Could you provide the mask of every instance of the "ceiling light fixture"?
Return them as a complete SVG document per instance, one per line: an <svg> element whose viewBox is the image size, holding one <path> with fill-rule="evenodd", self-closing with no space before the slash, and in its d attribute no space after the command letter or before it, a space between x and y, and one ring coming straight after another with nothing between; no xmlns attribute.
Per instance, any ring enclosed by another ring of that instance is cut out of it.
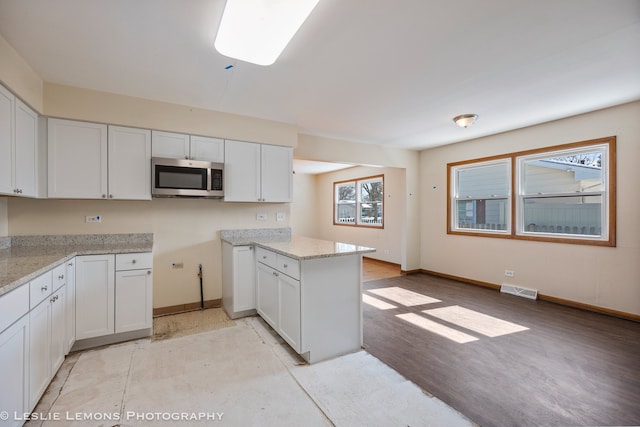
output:
<svg viewBox="0 0 640 427"><path fill-rule="evenodd" d="M214 45L217 51L223 55L259 65L267 66L273 64L317 4L319 0L227 0Z"/></svg>
<svg viewBox="0 0 640 427"><path fill-rule="evenodd" d="M479 116L476 114L462 114L464 115L459 115L453 118L453 120L458 126L466 128L471 125L476 121Z"/></svg>

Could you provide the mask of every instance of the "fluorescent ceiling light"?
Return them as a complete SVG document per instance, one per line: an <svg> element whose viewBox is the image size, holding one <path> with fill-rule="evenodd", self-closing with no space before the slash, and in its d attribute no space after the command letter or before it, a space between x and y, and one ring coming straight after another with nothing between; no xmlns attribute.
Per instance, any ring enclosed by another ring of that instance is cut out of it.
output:
<svg viewBox="0 0 640 427"><path fill-rule="evenodd" d="M269 65L273 64L308 16L320 0L227 0L215 42L215 49L223 55L259 65Z"/></svg>

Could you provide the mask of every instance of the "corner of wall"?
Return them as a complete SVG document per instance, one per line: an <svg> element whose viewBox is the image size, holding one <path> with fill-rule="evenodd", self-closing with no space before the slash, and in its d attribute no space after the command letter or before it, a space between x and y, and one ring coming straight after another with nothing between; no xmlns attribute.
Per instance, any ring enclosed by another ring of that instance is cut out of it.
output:
<svg viewBox="0 0 640 427"><path fill-rule="evenodd" d="M11 90L26 103L39 113L43 113L43 81L13 47L0 35L0 81Z"/></svg>

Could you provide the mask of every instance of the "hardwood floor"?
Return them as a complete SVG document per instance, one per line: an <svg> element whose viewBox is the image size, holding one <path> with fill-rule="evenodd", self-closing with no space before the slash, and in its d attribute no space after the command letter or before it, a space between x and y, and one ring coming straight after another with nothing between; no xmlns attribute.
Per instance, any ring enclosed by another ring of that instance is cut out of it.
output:
<svg viewBox="0 0 640 427"><path fill-rule="evenodd" d="M371 258L363 257L363 281L367 281L385 278L397 277L402 275L400 265L377 260Z"/></svg>
<svg viewBox="0 0 640 427"><path fill-rule="evenodd" d="M365 282L364 327L364 343L366 350L430 393L452 406L482 426L569 426L640 425L640 323L541 301L535 301L504 294L497 291L425 274L414 274ZM412 306L398 299L402 291L382 292L377 289L396 287L440 300ZM438 334L450 335L459 342Z"/></svg>

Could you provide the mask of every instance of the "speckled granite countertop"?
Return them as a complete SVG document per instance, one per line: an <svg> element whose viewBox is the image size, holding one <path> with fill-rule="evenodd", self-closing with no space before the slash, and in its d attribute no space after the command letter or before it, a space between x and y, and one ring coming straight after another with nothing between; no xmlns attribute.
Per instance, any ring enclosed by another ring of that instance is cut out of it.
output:
<svg viewBox="0 0 640 427"><path fill-rule="evenodd" d="M10 245L0 249L0 296L20 286L77 255L90 255L147 252L151 251L153 246L153 234L146 233L142 234L79 235L65 236L17 236L11 237Z"/></svg>
<svg viewBox="0 0 640 427"><path fill-rule="evenodd" d="M377 251L373 248L339 242L316 239L302 236L291 235L291 228L275 229L237 230L221 230L221 237L222 241L227 242L233 245L243 245L252 244L299 260L369 253Z"/></svg>

